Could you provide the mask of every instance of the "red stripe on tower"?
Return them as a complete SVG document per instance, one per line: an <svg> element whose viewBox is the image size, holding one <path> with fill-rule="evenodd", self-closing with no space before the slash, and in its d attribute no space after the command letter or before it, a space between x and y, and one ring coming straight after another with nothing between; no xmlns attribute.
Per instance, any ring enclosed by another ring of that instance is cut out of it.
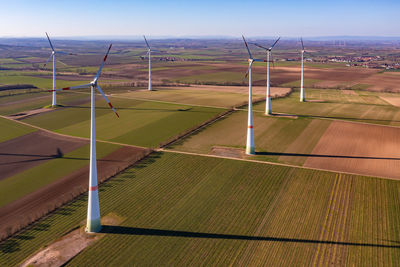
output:
<svg viewBox="0 0 400 267"><path fill-rule="evenodd" d="M110 101L108 104L112 109L113 107L111 103Z"/></svg>
<svg viewBox="0 0 400 267"><path fill-rule="evenodd" d="M94 187L89 187L89 191L94 191L98 190L98 186L92 186Z"/></svg>
<svg viewBox="0 0 400 267"><path fill-rule="evenodd" d="M248 126L249 129L252 129L254 127L252 126Z"/></svg>
<svg viewBox="0 0 400 267"><path fill-rule="evenodd" d="M69 90L71 88L69 87L65 87L67 88L62 88L62 90Z"/></svg>

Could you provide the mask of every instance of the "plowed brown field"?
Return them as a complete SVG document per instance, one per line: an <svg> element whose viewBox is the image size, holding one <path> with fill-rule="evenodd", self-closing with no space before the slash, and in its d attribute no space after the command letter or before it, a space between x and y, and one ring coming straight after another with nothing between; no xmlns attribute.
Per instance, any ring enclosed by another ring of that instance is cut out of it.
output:
<svg viewBox="0 0 400 267"><path fill-rule="evenodd" d="M0 180L9 177L47 161L56 158L61 157L65 154L74 150L88 143L88 141L71 137L66 137L48 133L40 130L35 132L12 139L5 142L0 143Z"/></svg>
<svg viewBox="0 0 400 267"><path fill-rule="evenodd" d="M400 179L400 128L347 122L334 121L328 128L306 161L304 166L335 171L341 171L374 176Z"/></svg>
<svg viewBox="0 0 400 267"><path fill-rule="evenodd" d="M0 208L0 237L7 233L13 232L19 228L24 226L39 218L45 214L81 193L85 191L88 186L89 166L86 166L20 199ZM122 147L103 158L98 161L97 165L98 169L98 180L100 182L105 180L131 165L148 153L148 149L129 147Z"/></svg>

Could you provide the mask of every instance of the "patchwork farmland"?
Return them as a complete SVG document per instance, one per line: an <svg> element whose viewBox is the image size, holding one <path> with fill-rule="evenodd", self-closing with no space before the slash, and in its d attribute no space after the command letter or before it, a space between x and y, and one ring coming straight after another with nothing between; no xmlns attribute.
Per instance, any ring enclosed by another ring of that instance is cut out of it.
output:
<svg viewBox="0 0 400 267"><path fill-rule="evenodd" d="M103 71L101 85L120 115L118 120L99 94L95 96L96 108L97 161L102 231L95 235L84 234L84 228L88 202L90 99L89 90L57 93L58 107L50 107L51 68L38 67L39 57L28 56L36 49L17 59L0 58L0 82L0 122L2 130L0 137L0 266L38 265L42 262L65 266L96 265L236 265L307 265L324 266L328 265L373 266L383 263L388 266L399 266L400 201L399 166L399 103L397 74L362 68L348 67L340 63L306 63L306 102L299 102L299 62L279 61L271 71L272 116L265 116L265 64L255 63L253 77L255 155L245 155L248 89L243 78L247 68L242 42L221 54L214 43L206 53L200 49L175 50L171 57L176 61L166 61L164 56L154 55L153 78L153 91L147 91L147 62L139 59L145 49L131 49L126 43L117 43L113 49ZM57 67L57 87L78 85L92 79L98 68L100 46L93 46L80 57L60 57L62 61ZM277 49L277 57L294 53ZM254 55L262 57L261 50Z"/></svg>

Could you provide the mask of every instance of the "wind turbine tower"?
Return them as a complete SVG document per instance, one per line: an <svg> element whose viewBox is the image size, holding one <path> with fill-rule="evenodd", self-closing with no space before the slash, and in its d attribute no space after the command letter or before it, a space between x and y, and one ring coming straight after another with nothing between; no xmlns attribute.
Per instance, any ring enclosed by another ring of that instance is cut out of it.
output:
<svg viewBox="0 0 400 267"><path fill-rule="evenodd" d="M302 50L301 53L301 85L300 98L300 102L304 102L307 100L305 100L304 83L304 55L305 51L303 41L301 37Z"/></svg>
<svg viewBox="0 0 400 267"><path fill-rule="evenodd" d="M152 91L151 78L151 51L152 51L149 45L145 36L143 36L145 41L148 48L148 52L147 53L149 62L149 66L148 68L149 72L148 76L149 74L148 89L150 91Z"/></svg>
<svg viewBox="0 0 400 267"><path fill-rule="evenodd" d="M98 84L98 80L112 45L110 45L101 65L96 75L92 81L88 84L52 90L50 91L57 91L77 89L86 88L91 87L91 120L90 143L90 162L89 185L88 200L87 221L86 232L93 233L99 232L101 229L99 200L98 189L97 169L96 148L95 120L95 90L97 89L101 94L110 107L119 118L118 114L101 88Z"/></svg>
<svg viewBox="0 0 400 267"><path fill-rule="evenodd" d="M50 56L44 65L45 67L51 58L52 59L53 69L53 85L52 90L53 88L52 99L52 105L54 108L57 104L56 97L56 77L55 60L55 54L56 54L53 46L47 33L46 31L46 35L49 42L50 46L52 50L52 51Z"/></svg>
<svg viewBox="0 0 400 267"><path fill-rule="evenodd" d="M266 100L266 104L265 113L266 115L270 115L272 114L271 107L271 101L270 82L270 63L272 59L272 50L276 44L277 44L280 39L280 36L273 44L271 47L267 48L263 46L259 45L255 43L253 44L267 51L267 81Z"/></svg>
<svg viewBox="0 0 400 267"><path fill-rule="evenodd" d="M263 62L263 60L255 59L253 57L251 53L247 43L243 35L242 36L243 40L245 44L247 51L249 55L249 60L248 58L249 66L246 75L247 76L248 74L249 80L249 86L248 107L248 122L247 133L246 150L246 154L250 155L254 155L255 153L254 137L253 118L252 97L252 66L255 61L259 61Z"/></svg>

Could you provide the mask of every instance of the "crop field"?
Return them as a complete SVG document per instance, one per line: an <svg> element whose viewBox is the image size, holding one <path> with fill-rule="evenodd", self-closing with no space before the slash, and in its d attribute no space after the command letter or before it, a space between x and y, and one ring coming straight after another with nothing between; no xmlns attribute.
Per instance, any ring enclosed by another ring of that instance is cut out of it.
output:
<svg viewBox="0 0 400 267"><path fill-rule="evenodd" d="M113 104L119 112L120 118L117 118L104 101L98 97L96 109L96 135L98 140L103 140L148 147L157 147L162 142L177 135L182 132L199 124L211 118L224 111L223 109L170 104L110 97ZM89 99L87 94L76 94L88 101L80 105L73 105L50 112L26 118L22 121L50 130L69 135L85 137L89 137L90 131L89 125L90 119Z"/></svg>
<svg viewBox="0 0 400 267"><path fill-rule="evenodd" d="M208 264L241 266L245 264L262 265L266 262L273 266L282 265L307 265L311 263L318 266L337 265L375 266L383 263L387 266L398 266L400 262L400 249L398 237L400 233L399 181L389 180L249 162L169 153L156 153L113 179L100 186L101 211L103 216L112 213L124 219L119 225L103 225L103 237L72 259L67 265L90 265L103 266L132 264L145 265L187 265ZM86 212L86 197L82 196L8 240L0 244L0 265L5 266L16 265L32 254L73 229L83 224Z"/></svg>
<svg viewBox="0 0 400 267"><path fill-rule="evenodd" d="M112 96L118 98L124 98L142 100L151 100L170 103L194 105L225 108L229 108L241 105L245 105L248 101L248 86L223 86L201 85L194 85L186 87L160 87L150 92L147 89L143 88L136 90L124 90L117 88L111 88ZM273 98L286 96L286 95L290 94L291 89L282 87L271 87L271 97ZM253 86L253 101L261 99L265 96L266 90L266 86Z"/></svg>
<svg viewBox="0 0 400 267"><path fill-rule="evenodd" d="M304 118L289 118L267 117L260 113L254 113L254 124L255 146L257 155L252 157L256 159L302 165L306 159L306 155L310 153L331 122L323 120ZM239 157L242 157L246 142L247 120L247 112L243 111L239 111L219 121L197 133L173 145L169 148L182 151L209 154L215 154L212 149L216 147L234 148L238 148L242 151ZM291 153L298 153L295 155Z"/></svg>
<svg viewBox="0 0 400 267"><path fill-rule="evenodd" d="M49 92L30 92L32 93L18 94L7 96L0 97L0 115L9 115L18 114L36 109L39 109L51 105L52 94ZM83 102L82 101L82 96L75 94L70 94L62 92L63 93L57 93L57 102L59 105L63 105L67 106ZM89 101L87 97L84 102Z"/></svg>
<svg viewBox="0 0 400 267"><path fill-rule="evenodd" d="M399 169L400 167L400 155L399 151L400 141L400 128L396 127L389 127L377 125L363 124L339 121L333 121L313 150L310 156L305 163L304 166L336 171L342 171L384 177L400 179Z"/></svg>
<svg viewBox="0 0 400 267"><path fill-rule="evenodd" d="M0 117L0 130L1 128L0 143L1 143L14 138L25 135L32 132L36 131L36 129L16 123L14 122Z"/></svg>
<svg viewBox="0 0 400 267"><path fill-rule="evenodd" d="M132 92L112 94L115 98L125 98L149 100L154 100L163 102L182 103L191 105L212 106L217 107L228 108L244 102L248 100L248 95L244 93L240 92L235 93L227 92L223 92L203 90L199 90L195 87L192 88L188 87L181 88L158 88L154 91L150 92L146 89L131 91Z"/></svg>
<svg viewBox="0 0 400 267"><path fill-rule="evenodd" d="M297 90L290 95L290 97L277 99L272 102L272 111L278 113L294 114L300 117L316 117L363 122L377 124L400 126L400 109L392 105L380 98L378 93L374 94L354 91L354 95L346 93L347 90L320 90L306 89L306 98L309 102L303 103L299 102L299 91ZM261 103L254 106L254 110L262 111L265 109L264 105ZM395 96L395 94L390 94L386 93L385 95L390 95Z"/></svg>
<svg viewBox="0 0 400 267"><path fill-rule="evenodd" d="M59 179L80 168L89 164L89 145L85 145L66 154L61 157L53 159L7 178L0 180L0 207L1 207L26 195L46 185ZM97 148L97 157L100 159L105 156L118 149L121 146L110 144L98 143ZM41 159L39 153L35 158ZM42 155L45 156L52 157L48 155Z"/></svg>

